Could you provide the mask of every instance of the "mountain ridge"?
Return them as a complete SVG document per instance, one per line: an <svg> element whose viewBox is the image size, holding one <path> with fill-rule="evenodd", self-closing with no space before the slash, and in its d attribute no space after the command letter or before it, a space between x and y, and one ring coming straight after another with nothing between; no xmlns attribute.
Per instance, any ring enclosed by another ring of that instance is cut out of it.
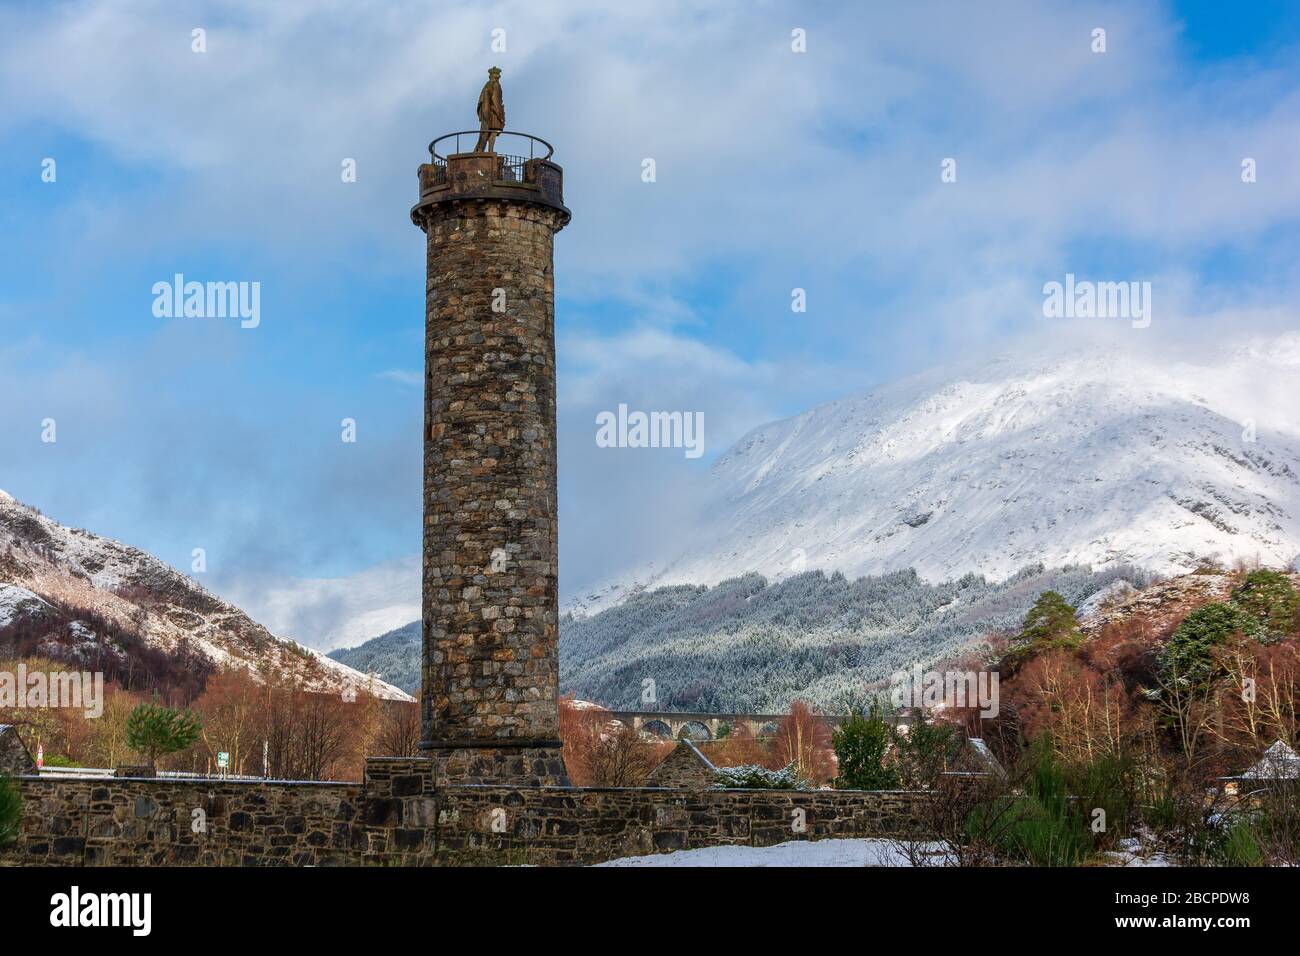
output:
<svg viewBox="0 0 1300 956"><path fill-rule="evenodd" d="M751 429L713 464L697 530L671 560L618 574L564 604L567 611L584 614L609 607L636 591L680 584L712 584L753 571L775 581L814 567L855 577L913 567L925 580L940 581L973 571L1001 581L1027 564L1108 566L1136 565L1166 576L1189 572L1207 559L1289 566L1300 553L1300 427L1289 410L1300 405L1300 334L1290 333L1196 359L1113 348L1024 359L1004 356L950 373L933 370Z"/></svg>
<svg viewBox="0 0 1300 956"><path fill-rule="evenodd" d="M386 699L409 700L409 695L290 640L276 637L237 607L225 601L147 552L84 530L66 527L0 490L0 634L7 634L14 645L71 664L96 664L129 673L134 657L148 656L151 666L171 676L190 669L218 671L239 667L263 679L278 675L311 690L330 693L363 692Z"/></svg>

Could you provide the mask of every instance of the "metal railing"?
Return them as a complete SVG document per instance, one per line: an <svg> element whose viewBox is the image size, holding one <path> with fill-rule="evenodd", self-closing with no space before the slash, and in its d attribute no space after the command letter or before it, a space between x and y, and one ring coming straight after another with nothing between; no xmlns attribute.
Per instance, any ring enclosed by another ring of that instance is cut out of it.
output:
<svg viewBox="0 0 1300 956"><path fill-rule="evenodd" d="M479 129L445 134L429 143L429 151L435 166L441 161L444 165L448 155L469 151L476 145L480 133ZM546 141L530 134L506 130L498 131L498 142L505 137L509 145L516 146L516 141L526 141L527 149L527 160L535 159L549 160L553 154L553 147ZM513 154L497 154L508 157L516 165L521 165L526 159L522 154L524 143L519 142ZM454 142L454 149L448 149L447 155L438 152L439 144ZM463 138L472 137L465 149L462 149Z"/></svg>
<svg viewBox="0 0 1300 956"><path fill-rule="evenodd" d="M494 182L523 183L527 181L527 167L530 159L524 156L501 153L485 154L494 155L497 160ZM448 160L435 158L432 164L433 171L429 179L430 186L442 186L448 182Z"/></svg>
<svg viewBox="0 0 1300 956"><path fill-rule="evenodd" d="M47 767L39 768L38 776L52 778L96 777L113 778L115 774L114 768L70 767ZM266 779L260 776L241 774L202 773L179 771L160 770L156 772L155 778L212 780L259 781Z"/></svg>
<svg viewBox="0 0 1300 956"><path fill-rule="evenodd" d="M524 183L526 167L528 159L522 156L517 156L506 154L497 154L500 160L499 166L501 181Z"/></svg>

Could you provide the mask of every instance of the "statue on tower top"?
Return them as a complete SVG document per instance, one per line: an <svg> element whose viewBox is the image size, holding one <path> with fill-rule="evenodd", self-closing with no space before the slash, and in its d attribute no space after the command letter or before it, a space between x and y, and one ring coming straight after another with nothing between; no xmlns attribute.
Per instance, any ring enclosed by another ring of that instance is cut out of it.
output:
<svg viewBox="0 0 1300 956"><path fill-rule="evenodd" d="M475 152L495 152L494 147L497 136L505 127L505 114L499 77L502 70L494 66L488 70L489 78L481 90L477 106L477 114L480 121L480 131Z"/></svg>

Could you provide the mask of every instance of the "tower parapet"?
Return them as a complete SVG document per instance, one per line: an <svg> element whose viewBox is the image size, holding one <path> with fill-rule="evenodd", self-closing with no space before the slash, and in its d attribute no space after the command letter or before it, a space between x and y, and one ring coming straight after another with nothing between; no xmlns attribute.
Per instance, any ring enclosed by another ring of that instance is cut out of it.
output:
<svg viewBox="0 0 1300 956"><path fill-rule="evenodd" d="M498 135L519 153L477 152L459 152L461 138L478 135L474 130L443 135L429 145L431 162L419 167L420 200L411 211L412 221L418 226L438 203L469 200L504 200L550 206L563 216L557 230L569 222L570 212L563 202L563 170L551 160L554 148L544 140L530 134L503 131Z"/></svg>

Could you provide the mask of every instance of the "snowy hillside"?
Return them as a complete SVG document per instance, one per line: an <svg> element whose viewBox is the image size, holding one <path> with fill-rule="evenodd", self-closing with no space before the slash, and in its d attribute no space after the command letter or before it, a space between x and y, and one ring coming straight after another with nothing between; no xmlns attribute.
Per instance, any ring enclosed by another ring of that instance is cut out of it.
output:
<svg viewBox="0 0 1300 956"><path fill-rule="evenodd" d="M66 528L0 490L0 630L18 633L42 655L78 663L126 658L143 653L219 669L242 668L262 677L274 674L301 681L308 689L338 693L349 687L384 698L410 700L405 693L291 641L278 639L238 608L219 599L188 578L147 553L79 529Z"/></svg>
<svg viewBox="0 0 1300 956"><path fill-rule="evenodd" d="M1122 566L1096 572L1089 569L1028 567L998 583L973 574L947 582L924 582L912 570L850 580L841 575L810 571L771 584L753 574L708 587L673 586L636 593L619 605L591 615L561 617L560 666L562 692L618 709L637 709L648 677L655 681L657 705L664 710L743 713L783 713L796 698L832 713L862 702L870 686L884 686L893 672L956 657L985 641L987 635L1018 629L1031 605L1044 590L1056 590L1076 607L1115 591L1124 594L1147 583L1145 574Z"/></svg>
<svg viewBox="0 0 1300 956"><path fill-rule="evenodd" d="M841 571L850 577L912 567L930 581L976 572L998 580L1031 563L1058 566L1134 564L1167 575L1191 570L1201 558L1256 559L1271 566L1288 566L1300 553L1300 337L1291 334L1246 347L1228 346L1216 360L1194 363L1117 348L1046 359L1005 358L967 369L930 374L821 406L750 432L718 460L712 472L704 513L710 516L677 559L660 568L621 575L568 608L588 611L613 604L637 585L712 584L753 570L775 580L806 570Z"/></svg>
<svg viewBox="0 0 1300 956"><path fill-rule="evenodd" d="M418 695L421 683L421 622L416 620L382 634L355 647L340 649L330 652L329 657L366 673L374 673L413 695Z"/></svg>

